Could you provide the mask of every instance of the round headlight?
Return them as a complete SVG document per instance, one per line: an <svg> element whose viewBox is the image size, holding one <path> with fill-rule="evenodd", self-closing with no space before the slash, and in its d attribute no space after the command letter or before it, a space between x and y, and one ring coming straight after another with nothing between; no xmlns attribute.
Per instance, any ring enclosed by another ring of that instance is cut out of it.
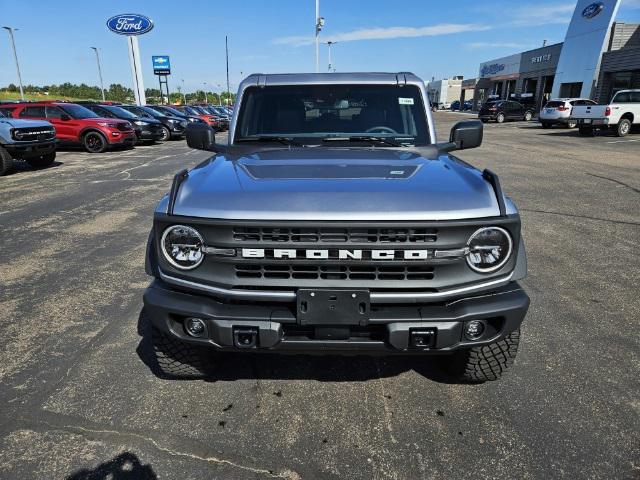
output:
<svg viewBox="0 0 640 480"><path fill-rule="evenodd" d="M466 258L469 266L474 270L481 273L489 273L497 270L503 266L509 258L512 252L512 240L510 235L505 229L498 227L485 227L478 230L472 234L467 244L468 253Z"/></svg>
<svg viewBox="0 0 640 480"><path fill-rule="evenodd" d="M203 238L194 228L177 224L166 229L163 234L161 240L161 248L164 255L168 262L175 267L182 270L188 270L193 269L200 265L204 257L202 249L204 244Z"/></svg>

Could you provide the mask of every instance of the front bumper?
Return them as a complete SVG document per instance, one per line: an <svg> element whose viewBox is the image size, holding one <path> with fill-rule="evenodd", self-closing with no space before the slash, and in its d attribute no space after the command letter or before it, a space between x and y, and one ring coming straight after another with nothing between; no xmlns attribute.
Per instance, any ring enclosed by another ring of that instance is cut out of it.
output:
<svg viewBox="0 0 640 480"><path fill-rule="evenodd" d="M140 129L136 131L137 140L141 142L146 141L156 141L160 140L163 136L163 131L161 127L155 128L145 127Z"/></svg>
<svg viewBox="0 0 640 480"><path fill-rule="evenodd" d="M113 146L130 146L135 145L137 137L133 130L129 131L119 131L115 130L108 133L108 143Z"/></svg>
<svg viewBox="0 0 640 480"><path fill-rule="evenodd" d="M52 139L44 142L27 142L20 144L7 144L3 146L10 154L14 159L25 159L43 156L55 151L56 147L56 140Z"/></svg>
<svg viewBox="0 0 640 480"><path fill-rule="evenodd" d="M404 354L429 354L446 353L465 348L489 344L499 340L518 328L524 319L529 305L529 298L516 281L489 293L436 304L394 305L376 305L365 325L355 327L303 326L298 323L295 313L295 305L278 303L223 303L211 297L174 289L159 280L154 280L144 293L145 310L156 328L184 342L209 346L221 351L266 351L287 353ZM485 320L487 327L485 334L476 341L467 341L463 335L463 325L469 320ZM202 338L191 337L185 332L183 321L189 317L197 317L204 321L207 330ZM256 345L248 349L240 346L234 340L234 335L240 328L256 331ZM433 341L429 346L412 348L411 339L414 331L431 331Z"/></svg>

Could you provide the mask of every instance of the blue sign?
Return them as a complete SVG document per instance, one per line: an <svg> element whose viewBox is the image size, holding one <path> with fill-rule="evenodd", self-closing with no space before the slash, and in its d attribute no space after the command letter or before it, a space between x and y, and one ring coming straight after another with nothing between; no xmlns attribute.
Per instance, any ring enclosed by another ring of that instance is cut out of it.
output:
<svg viewBox="0 0 640 480"><path fill-rule="evenodd" d="M505 64L492 64L490 65L486 65L482 67L481 72L481 76L494 75L504 70L505 68Z"/></svg>
<svg viewBox="0 0 640 480"><path fill-rule="evenodd" d="M149 32L153 27L153 21L149 18L145 16L137 14L122 14L111 17L107 22L107 26L113 33L124 35L140 35Z"/></svg>
<svg viewBox="0 0 640 480"><path fill-rule="evenodd" d="M582 12L582 16L585 18L589 19L593 18L601 12L604 8L604 3L602 2L596 2L587 6Z"/></svg>
<svg viewBox="0 0 640 480"><path fill-rule="evenodd" d="M170 75L170 61L169 56L164 55L162 56L152 56L152 61L154 73L157 75Z"/></svg>

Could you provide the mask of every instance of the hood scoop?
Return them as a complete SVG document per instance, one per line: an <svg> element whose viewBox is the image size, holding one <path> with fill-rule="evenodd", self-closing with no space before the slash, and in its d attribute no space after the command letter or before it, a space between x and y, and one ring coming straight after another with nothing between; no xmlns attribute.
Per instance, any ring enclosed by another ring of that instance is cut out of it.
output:
<svg viewBox="0 0 640 480"><path fill-rule="evenodd" d="M245 172L255 180L261 180L330 179L406 179L411 177L419 167L415 165L404 165L350 164L330 164L326 165L316 164L305 165L297 164L241 165Z"/></svg>

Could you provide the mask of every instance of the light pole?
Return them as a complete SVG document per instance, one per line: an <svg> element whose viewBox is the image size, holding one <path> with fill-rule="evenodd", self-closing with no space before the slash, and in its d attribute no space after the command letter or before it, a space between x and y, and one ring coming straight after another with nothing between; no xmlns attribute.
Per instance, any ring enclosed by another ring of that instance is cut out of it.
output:
<svg viewBox="0 0 640 480"><path fill-rule="evenodd" d="M219 99L219 106L222 106L222 85L218 83L217 85L220 90Z"/></svg>
<svg viewBox="0 0 640 480"><path fill-rule="evenodd" d="M328 47L328 71L331 72L332 68L331 51L331 47L337 43L339 43L336 41L329 41L325 42L322 43L325 43Z"/></svg>
<svg viewBox="0 0 640 480"><path fill-rule="evenodd" d="M21 76L18 58L16 50L13 32L14 30L18 30L11 27L4 26L3 28L7 30L9 34L12 46L15 61L18 77L21 100L25 100Z"/></svg>
<svg viewBox="0 0 640 480"><path fill-rule="evenodd" d="M101 90L102 98L103 102L106 101L105 93L101 69L101 64L99 54L97 47L90 47L95 53L96 57L99 76Z"/></svg>
<svg viewBox="0 0 640 480"><path fill-rule="evenodd" d="M181 79L182 85L183 94L184 104L185 106L187 103L186 95L185 84L184 86L185 82L184 79Z"/></svg>
<svg viewBox="0 0 640 480"><path fill-rule="evenodd" d="M325 21L323 17L320 17L320 13L319 0L316 0L316 12L315 35L315 61L316 65L315 69L316 73L319 73L319 35L324 25Z"/></svg>
<svg viewBox="0 0 640 480"><path fill-rule="evenodd" d="M207 83L208 82L203 82L204 87L205 86L204 90L205 98L205 103L208 104L208 98L206 89Z"/></svg>

